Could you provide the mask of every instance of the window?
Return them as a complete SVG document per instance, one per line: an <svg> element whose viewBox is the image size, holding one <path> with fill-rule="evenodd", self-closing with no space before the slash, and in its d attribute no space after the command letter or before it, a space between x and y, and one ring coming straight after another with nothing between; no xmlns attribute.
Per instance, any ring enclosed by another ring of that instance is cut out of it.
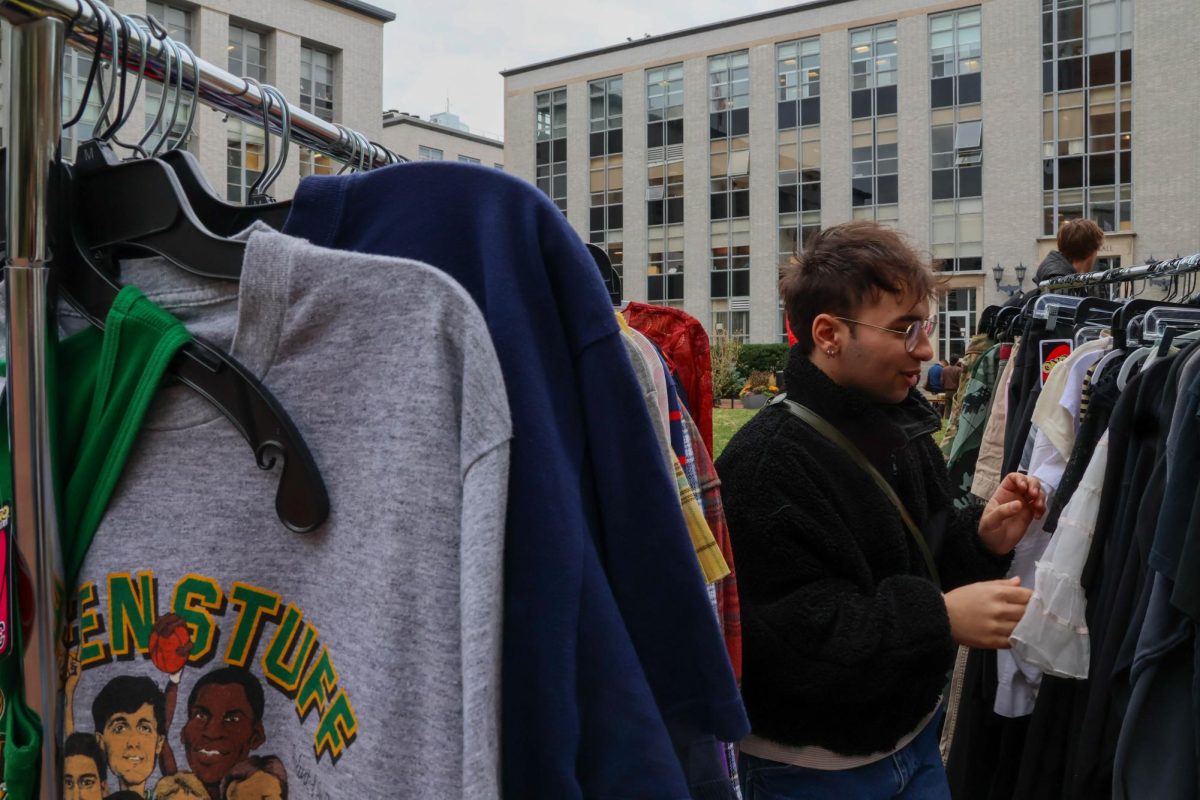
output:
<svg viewBox="0 0 1200 800"><path fill-rule="evenodd" d="M536 94L536 121L535 148L536 186L547 194L565 214L567 210L567 96L566 87Z"/></svg>
<svg viewBox="0 0 1200 800"><path fill-rule="evenodd" d="M504 170L504 165L501 163L494 163L493 165L495 169L502 171Z"/></svg>
<svg viewBox="0 0 1200 800"><path fill-rule="evenodd" d="M727 336L731 339L745 343L749 340L749 319L748 300L743 300L740 304L735 301L720 301L714 300L711 321L711 332L714 337Z"/></svg>
<svg viewBox="0 0 1200 800"><path fill-rule="evenodd" d="M260 127L238 121L230 121L227 125L227 175L226 198L232 202L246 203L249 199L249 190L264 168L264 132Z"/></svg>
<svg viewBox="0 0 1200 800"><path fill-rule="evenodd" d="M938 328L939 350L941 357L946 358L952 355L962 356L965 352L976 327L976 300L977 290L973 288L960 288L948 290L938 312Z"/></svg>
<svg viewBox="0 0 1200 800"><path fill-rule="evenodd" d="M226 197L230 202L248 202L248 191L263 169L262 163L264 142L262 129L257 126L233 119L226 122L227 166ZM252 77L262 82L267 82L265 37L257 31L235 24L229 24L228 71L235 75Z"/></svg>
<svg viewBox="0 0 1200 800"><path fill-rule="evenodd" d="M980 9L975 7L929 16L931 95L931 245L934 256L947 271L982 270L982 239L983 217L982 182L983 139L980 90L982 62Z"/></svg>
<svg viewBox="0 0 1200 800"><path fill-rule="evenodd" d="M716 139L749 135L749 107L750 87L748 50L709 58L710 112L710 139Z"/></svg>
<svg viewBox="0 0 1200 800"><path fill-rule="evenodd" d="M750 276L749 71L748 50L709 57L710 165L710 292L714 330L719 323L731 335L748 335Z"/></svg>
<svg viewBox="0 0 1200 800"><path fill-rule="evenodd" d="M336 171L337 165L331 157L319 152L305 148L300 148L300 173L302 177L310 175L333 175Z"/></svg>
<svg viewBox="0 0 1200 800"><path fill-rule="evenodd" d="M589 102L589 242L605 248L617 277L623 276L623 77L616 76L589 82L588 86Z"/></svg>
<svg viewBox="0 0 1200 800"><path fill-rule="evenodd" d="M443 160L444 156L443 150L422 145L418 145L418 160L423 161L438 161Z"/></svg>
<svg viewBox="0 0 1200 800"><path fill-rule="evenodd" d="M480 159L467 156L459 154L458 161L463 163L476 164L482 164Z"/></svg>
<svg viewBox="0 0 1200 800"><path fill-rule="evenodd" d="M146 4L146 13L164 26L169 36L177 42L191 47L192 20L190 11L161 2L150 0ZM166 98L166 107L158 121L157 132L149 140L150 147L154 145L167 130L172 143L183 136L191 107L191 93L185 90L179 100L179 111L175 116L176 95L173 88ZM147 129L154 125L164 100L164 85L151 81L145 81L145 124ZM193 150L196 134L194 130L184 145L185 149ZM173 114L176 122L171 125Z"/></svg>
<svg viewBox="0 0 1200 800"><path fill-rule="evenodd" d="M647 71L646 95L647 117L647 204L648 238L647 297L649 303L682 307L684 296L684 176L683 148L684 140L683 114L684 110L683 64L678 63Z"/></svg>
<svg viewBox="0 0 1200 800"><path fill-rule="evenodd" d="M331 53L308 46L301 46L301 89L300 93L301 105L303 109L328 122L334 121L335 115L334 80L334 57Z"/></svg>
<svg viewBox="0 0 1200 800"><path fill-rule="evenodd" d="M898 219L898 140L896 83L897 69L896 23L891 22L850 31L850 94L852 125L852 182L851 201L853 218L895 223Z"/></svg>
<svg viewBox="0 0 1200 800"><path fill-rule="evenodd" d="M778 246L779 264L784 264L821 225L821 150L819 82L820 74L820 39L814 38L780 44L776 47L778 82L777 148L778 216Z"/></svg>
<svg viewBox="0 0 1200 800"><path fill-rule="evenodd" d="M330 123L335 120L334 67L334 54L312 46L302 45L301 50L301 71L300 104L302 109ZM302 147L300 151L300 170L302 176L313 174L332 174L334 165L333 158Z"/></svg>
<svg viewBox="0 0 1200 800"><path fill-rule="evenodd" d="M1053 235L1064 220L1082 217L1094 219L1105 231L1131 231L1133 203L1132 184L1132 0L1043 0L1043 235Z"/></svg>
<svg viewBox="0 0 1200 800"><path fill-rule="evenodd" d="M237 76L250 76L262 82L267 82L267 60L266 37L257 31L232 23L229 27L228 62L228 71Z"/></svg>

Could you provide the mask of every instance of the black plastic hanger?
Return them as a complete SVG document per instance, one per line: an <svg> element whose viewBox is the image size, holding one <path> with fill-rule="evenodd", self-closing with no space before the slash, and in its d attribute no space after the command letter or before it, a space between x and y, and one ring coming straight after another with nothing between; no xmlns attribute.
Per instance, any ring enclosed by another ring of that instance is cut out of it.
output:
<svg viewBox="0 0 1200 800"><path fill-rule="evenodd" d="M286 527L301 534L314 530L328 518L330 506L327 490L311 452L285 410L256 377L230 355L195 336L171 362L167 372L208 400L228 419L251 446L259 468L270 469L283 460L275 502L277 515ZM87 215L86 195L78 189L84 184L73 175L77 168L61 163L56 170L55 191L57 197L53 273L63 298L95 326L101 327L121 287L108 276L116 271L109 254L97 249L94 243L80 238L86 227L74 223L81 216Z"/></svg>
<svg viewBox="0 0 1200 800"><path fill-rule="evenodd" d="M617 274L613 266L609 255L604 249L595 244L587 243L586 246L598 268L609 294L613 306L621 305L623 292L621 276Z"/></svg>
<svg viewBox="0 0 1200 800"><path fill-rule="evenodd" d="M213 235L196 216L173 170L155 158L121 161L108 145L92 141L79 146L70 179L80 213L71 220L78 229L77 239L83 247L102 248L119 244L133 245L162 256L186 270L205 277L234 280L240 276L245 247L244 242Z"/></svg>
<svg viewBox="0 0 1200 800"><path fill-rule="evenodd" d="M1112 315L1111 328L1113 335L1115 348L1124 349L1127 344L1126 338L1128 324L1136 316L1157 307L1194 308L1195 306L1184 303L1175 303L1146 299L1133 299L1117 308Z"/></svg>
<svg viewBox="0 0 1200 800"><path fill-rule="evenodd" d="M1010 323L1015 319L1019 318L1021 314L1021 310L1015 307L1007 306L1000 309L996 314L993 323L993 330L995 334L995 338L999 341L1012 342Z"/></svg>
<svg viewBox="0 0 1200 800"><path fill-rule="evenodd" d="M994 329L993 324L998 313L1002 307L998 305L992 305L985 308L981 315L977 326L976 333L983 333L989 336L989 338L994 338Z"/></svg>
<svg viewBox="0 0 1200 800"><path fill-rule="evenodd" d="M244 230L255 222L262 222L277 230L282 230L291 209L291 201L283 201L247 206L227 202L218 195L204 176L197 159L188 150L176 149L161 154L158 158L173 171L196 216L210 232L222 236L232 236Z"/></svg>

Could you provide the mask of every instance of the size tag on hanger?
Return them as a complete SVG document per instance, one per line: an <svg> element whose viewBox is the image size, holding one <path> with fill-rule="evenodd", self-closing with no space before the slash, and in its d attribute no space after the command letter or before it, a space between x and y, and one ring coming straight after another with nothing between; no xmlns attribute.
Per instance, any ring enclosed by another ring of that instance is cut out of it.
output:
<svg viewBox="0 0 1200 800"><path fill-rule="evenodd" d="M1044 386L1052 370L1060 363L1072 354L1073 346L1073 340L1069 339L1053 339L1040 341L1041 379L1041 385Z"/></svg>

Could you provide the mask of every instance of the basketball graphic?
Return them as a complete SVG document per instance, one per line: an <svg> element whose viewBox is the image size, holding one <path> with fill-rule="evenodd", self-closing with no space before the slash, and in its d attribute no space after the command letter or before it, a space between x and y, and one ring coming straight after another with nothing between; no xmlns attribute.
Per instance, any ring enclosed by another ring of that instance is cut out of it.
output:
<svg viewBox="0 0 1200 800"><path fill-rule="evenodd" d="M168 614L159 618L151 634L149 648L151 659L157 668L168 674L172 674L182 669L190 656L193 644L188 626L179 615Z"/></svg>

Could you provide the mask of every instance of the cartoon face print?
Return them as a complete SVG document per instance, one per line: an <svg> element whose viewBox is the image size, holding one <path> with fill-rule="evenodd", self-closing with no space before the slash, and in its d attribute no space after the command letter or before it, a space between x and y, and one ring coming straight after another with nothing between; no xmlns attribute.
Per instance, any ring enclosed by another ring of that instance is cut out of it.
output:
<svg viewBox="0 0 1200 800"><path fill-rule="evenodd" d="M188 720L180 735L191 770L208 786L216 785L234 767L265 741L265 735L261 721L252 709L245 687L240 683L221 683L213 682L201 687L189 703Z"/></svg>
<svg viewBox="0 0 1200 800"><path fill-rule="evenodd" d="M122 782L122 786L136 786L146 782L153 770L164 739L158 732L155 711L151 703L145 703L133 712L118 712L109 717L99 738L110 768Z"/></svg>
<svg viewBox="0 0 1200 800"><path fill-rule="evenodd" d="M278 778L264 771L260 770L245 778L230 784L223 800L283 800L283 789Z"/></svg>
<svg viewBox="0 0 1200 800"><path fill-rule="evenodd" d="M63 800L101 800L104 796L105 787L100 777L100 770L93 758L85 755L72 755L66 757L64 761L63 785Z"/></svg>

